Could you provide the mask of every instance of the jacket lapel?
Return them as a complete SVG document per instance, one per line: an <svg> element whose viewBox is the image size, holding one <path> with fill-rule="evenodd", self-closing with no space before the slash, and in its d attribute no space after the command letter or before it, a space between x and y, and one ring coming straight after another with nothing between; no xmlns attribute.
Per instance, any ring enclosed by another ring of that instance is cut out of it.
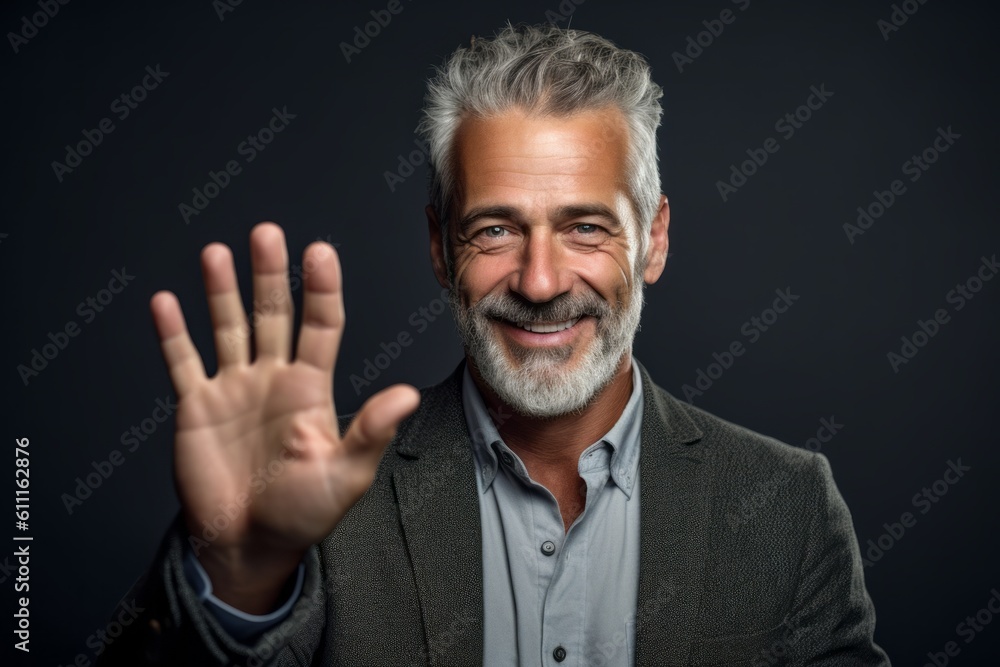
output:
<svg viewBox="0 0 1000 667"><path fill-rule="evenodd" d="M700 449L696 444L703 434L682 405L652 382L647 370L639 364L643 384L644 404L640 456L640 565L636 623L636 666L686 665L694 631L693 622L698 610L703 569L708 537L708 518L711 511L707 476Z"/></svg>
<svg viewBox="0 0 1000 667"><path fill-rule="evenodd" d="M402 459L393 475L393 483L402 522L404 537L413 567L428 652L426 663L432 665L480 665L483 658L483 585L481 523L474 462L461 400L461 379L464 366L460 365L444 383L424 392L420 413L424 417L399 435L396 451Z"/></svg>

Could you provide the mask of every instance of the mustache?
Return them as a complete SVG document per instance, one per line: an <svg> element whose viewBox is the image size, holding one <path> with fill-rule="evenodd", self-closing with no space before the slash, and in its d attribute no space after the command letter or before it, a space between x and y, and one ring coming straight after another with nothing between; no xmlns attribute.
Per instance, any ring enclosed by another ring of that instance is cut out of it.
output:
<svg viewBox="0 0 1000 667"><path fill-rule="evenodd" d="M505 292L487 295L469 309L469 313L489 318L517 323L561 322L588 315L600 318L612 314L612 308L607 302L594 292L579 294L563 294L545 303L533 303L516 294Z"/></svg>

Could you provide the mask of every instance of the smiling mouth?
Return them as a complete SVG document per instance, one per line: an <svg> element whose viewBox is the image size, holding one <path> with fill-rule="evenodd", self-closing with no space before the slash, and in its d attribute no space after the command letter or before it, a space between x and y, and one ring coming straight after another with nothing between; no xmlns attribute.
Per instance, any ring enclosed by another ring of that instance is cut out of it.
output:
<svg viewBox="0 0 1000 667"><path fill-rule="evenodd" d="M572 319L560 322L548 323L529 322L511 323L516 326L530 332L537 333L555 333L573 327L582 317L582 315Z"/></svg>

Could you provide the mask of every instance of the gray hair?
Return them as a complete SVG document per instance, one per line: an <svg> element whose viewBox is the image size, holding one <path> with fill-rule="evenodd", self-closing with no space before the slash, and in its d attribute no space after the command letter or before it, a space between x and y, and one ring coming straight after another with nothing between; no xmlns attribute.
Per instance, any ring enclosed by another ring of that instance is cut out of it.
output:
<svg viewBox="0 0 1000 667"><path fill-rule="evenodd" d="M651 80L649 64L640 54L619 48L606 39L589 32L560 28L551 24L514 26L509 23L492 39L473 38L470 46L457 48L429 81L423 114L417 130L428 146L430 174L429 195L446 235L454 195L455 179L452 161L454 136L465 113L485 117L517 107L539 114L567 115L575 112L612 106L622 111L628 126L629 143L626 162L629 199L639 222L637 264L641 264L651 223L659 205L660 183L657 157L656 130L660 123L662 88ZM450 249L445 253L450 269Z"/></svg>

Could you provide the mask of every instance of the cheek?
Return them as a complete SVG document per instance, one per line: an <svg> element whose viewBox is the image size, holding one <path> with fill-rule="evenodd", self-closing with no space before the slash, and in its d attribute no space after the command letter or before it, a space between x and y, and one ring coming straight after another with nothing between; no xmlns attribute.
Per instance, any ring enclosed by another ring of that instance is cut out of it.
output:
<svg viewBox="0 0 1000 667"><path fill-rule="evenodd" d="M455 258L454 267L455 282L467 303L473 303L492 291L516 268L510 258L500 255L492 255L484 254L472 246L457 250Z"/></svg>
<svg viewBox="0 0 1000 667"><path fill-rule="evenodd" d="M579 278L608 302L614 304L627 297L632 278L626 251L622 249L608 249L595 252L581 258L580 262L574 267L574 271Z"/></svg>

